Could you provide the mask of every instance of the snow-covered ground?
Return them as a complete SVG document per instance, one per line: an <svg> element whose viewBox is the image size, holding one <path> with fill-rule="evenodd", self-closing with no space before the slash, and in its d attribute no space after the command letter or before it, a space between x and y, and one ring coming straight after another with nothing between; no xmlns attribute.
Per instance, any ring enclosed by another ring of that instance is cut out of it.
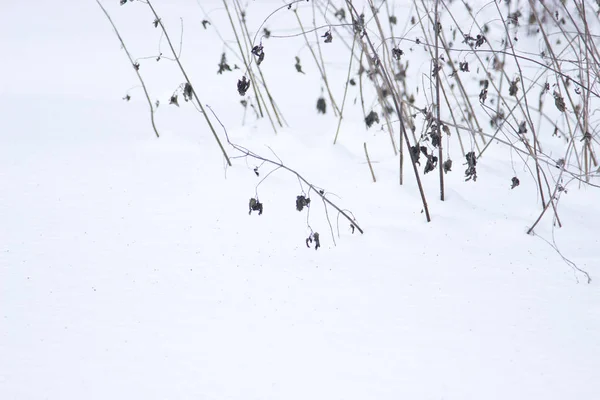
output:
<svg viewBox="0 0 600 400"><path fill-rule="evenodd" d="M293 71L293 58L302 46L301 39L268 54L264 66L275 96L291 126L274 135L266 121L243 120L235 85L240 73L214 74L223 44L198 23L205 17L195 1L154 4L178 37L180 15L185 24L183 61L188 63L202 99L220 115L233 140L271 158L275 154L310 181L332 193L331 200L354 213L365 234L351 233L349 224L329 209L337 246L333 242L322 202L313 196L309 225L321 234L322 249L306 249L307 213L294 210L300 187L296 177L277 170L257 188L265 213L248 215L248 199L254 196L257 182L270 171L265 165L254 175L255 160L236 159L228 170L201 116L189 105L167 106L170 92L183 81L172 63L144 63L141 68L161 102L157 118L161 139L154 138L144 97L136 88L129 103L120 99L137 81L107 21L94 0L66 5L37 1L2 4L3 62L0 69L0 399L418 399L600 399L600 256L597 227L600 221L597 189L574 187L561 198L559 211L564 227L553 229L549 213L532 236L525 233L541 211L534 182L521 170L521 186L510 191L511 171L504 148L497 146L478 164L478 182L465 182L457 145L454 171L446 175L447 202L437 200L437 173L424 176L433 222L426 223L413 177L407 172L404 186L398 186L397 163L385 132L365 131L361 121L344 123L338 144L332 145L337 119L316 114L314 106L321 88L305 48L307 78ZM103 1L137 57L156 54L158 36L145 5ZM202 2L228 39L232 37L219 2ZM259 22L281 3L266 1L253 6ZM592 275L590 284L551 247L553 236L562 255ZM362 144L368 142L378 182L372 183ZM343 76L346 60L330 68Z"/></svg>

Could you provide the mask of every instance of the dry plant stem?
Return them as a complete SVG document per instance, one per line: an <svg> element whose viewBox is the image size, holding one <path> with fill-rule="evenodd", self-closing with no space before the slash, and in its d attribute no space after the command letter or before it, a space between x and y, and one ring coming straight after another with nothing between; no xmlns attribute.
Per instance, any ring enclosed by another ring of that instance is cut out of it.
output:
<svg viewBox="0 0 600 400"><path fill-rule="evenodd" d="M541 220L548 208L549 208L550 204L554 205L554 203L552 202L548 202L544 207L542 211L532 226L528 229L527 234L531 234L535 228Z"/></svg>
<svg viewBox="0 0 600 400"><path fill-rule="evenodd" d="M327 7L327 3L331 3L331 0L327 0L320 2L318 0L314 2L321 13L324 17L328 24L327 26L323 26L323 28L327 27L331 29L333 36L338 40L343 43L345 47L349 50L351 49L351 44L345 39L345 35L342 34L338 28L342 28L345 29L348 35L352 35L352 28L351 24L347 23L334 24L330 24L328 19L326 9L331 15L337 10L333 7ZM355 59L357 62L359 56L355 54Z"/></svg>
<svg viewBox="0 0 600 400"><path fill-rule="evenodd" d="M586 76L585 83L586 89L583 95L584 109L583 117L584 121L583 125L584 133L589 133L590 104L591 86L592 86L590 73L593 69L597 77L593 80L597 80L600 73L600 62L598 58L598 49L592 38L589 28L586 11L585 1L581 1L581 10L577 1L575 4L582 20L585 30L585 35L581 33L575 20L564 3L563 7L577 30L579 39L586 37L583 41L585 45L585 57L586 65L585 72L579 71L583 81L583 76ZM585 169L587 176L589 173L592 161L595 167L599 166L589 140L584 140L584 147ZM589 183L589 176L585 181ZM589 62L591 57L594 62ZM583 63L578 63L581 67Z"/></svg>
<svg viewBox="0 0 600 400"><path fill-rule="evenodd" d="M393 126L389 114L386 110L388 104L383 93L382 87L387 85L384 81L380 86L377 80L377 74L374 74L372 78L378 101L383 111L382 112L389 134L392 148L394 152L394 155L397 155L397 148L395 143ZM367 60L370 67L372 71L376 71L382 68L374 63L372 58L367 56ZM388 89L392 96L399 98L393 87L389 87ZM363 49L364 53L368 54L368 48L366 48L366 44L360 40L360 44Z"/></svg>
<svg viewBox="0 0 600 400"><path fill-rule="evenodd" d="M584 123L584 132L589 132L589 121L590 95L588 90L584 95L584 109L583 113ZM586 71L580 71L580 76L586 76L585 82L589 88L590 82L590 68L591 68L589 60L590 56L589 51L587 45L586 47L585 58L587 66ZM585 169L586 181L589 182L589 167L591 166L589 163L589 144L584 147L584 163ZM589 31L587 29L587 23L586 25L586 36L589 35Z"/></svg>
<svg viewBox="0 0 600 400"><path fill-rule="evenodd" d="M339 33L338 27L348 27L348 24L344 25L345 24L329 24L327 15L326 11L327 5L323 6L324 5L317 1L313 2L317 7L329 25L328 26L332 31L333 36L338 40L342 42L346 47L349 51L351 49L351 45L348 43L344 37L344 35ZM330 7L329 10L330 13L335 10ZM358 57L356 54L355 57L356 61L358 61ZM330 0L326 1L329 2ZM347 32L350 33L350 31Z"/></svg>
<svg viewBox="0 0 600 400"><path fill-rule="evenodd" d="M265 89L268 98L272 108L275 116L280 127L283 127L282 119L279 114L278 109L267 85L266 80L262 72L261 66L257 64L257 68L259 72L262 84ZM252 44L250 34L247 25L246 21L241 17L242 9L240 4L238 0L234 2L238 16L239 22L242 28L242 32L243 32L248 43ZM266 109L268 107L265 105Z"/></svg>
<svg viewBox="0 0 600 400"><path fill-rule="evenodd" d="M546 202L542 185L541 172L541 167L537 159L537 155L539 143L532 117L529 110L529 106L527 98L525 85L521 66L519 61L516 57L516 54L511 36L506 23L497 3L494 3L499 14L504 24L507 40L513 55L518 71L523 94L522 98L525 104L525 111L524 113L527 117L527 122L530 127L533 137L533 147L524 141L524 142L533 154L536 165L536 171L542 204L542 208L545 208ZM549 202L553 202L553 198L550 198ZM548 188L549 192L551 191L549 186Z"/></svg>
<svg viewBox="0 0 600 400"><path fill-rule="evenodd" d="M483 135L487 137L490 141L495 141L505 145L521 155L532 157L529 152L518 147L514 143L497 137L497 133L493 134L489 134L484 131ZM446 120L440 121L445 125L452 127L458 130L463 130L471 134L475 134L472 127L460 125ZM548 155L542 154L545 158L538 157L538 161L550 167L555 168L556 166L556 160ZM563 168L563 173L564 173L581 182L580 175L576 174ZM573 144L573 141L570 141L567 151L568 154L570 148ZM600 188L600 185L596 185L592 183L589 183L590 186ZM410 106L417 110L418 110L416 106Z"/></svg>
<svg viewBox="0 0 600 400"><path fill-rule="evenodd" d="M403 147L404 139L402 134L399 134L399 165L398 163L399 171L399 185L403 185L404 169L404 152Z"/></svg>
<svg viewBox="0 0 600 400"><path fill-rule="evenodd" d="M368 153L367 146L366 142L364 142L364 148L365 154L367 161L372 177L374 183L376 183L376 177L374 173L374 170L372 166L370 158Z"/></svg>
<svg viewBox="0 0 600 400"><path fill-rule="evenodd" d="M583 90L588 90L588 88L580 82L560 70L533 59L532 58L517 54L515 57L521 61L531 62L537 66L548 70L563 78L568 80ZM493 50L479 49L469 49L469 52L473 54L487 53L507 55L513 56L513 54L505 51L492 49ZM465 52L465 50L459 49L451 49L444 47L445 40L443 34L441 35L442 42L442 46L447 53L454 52ZM590 88L589 92L595 96L600 97L600 93L595 91ZM420 45L428 47L433 47L433 45L421 42ZM554 58L549 56L548 59L553 59L557 61L561 61L560 57ZM403 39L411 42L415 41L407 38ZM448 61L454 69L451 59Z"/></svg>
<svg viewBox="0 0 600 400"><path fill-rule="evenodd" d="M142 78L138 68L134 65L136 64L130 54L116 26L112 20L110 16L99 0L96 0L97 3L102 10L108 20L112 26L115 33L120 41L121 45L130 61L131 65L134 69L143 89L144 93L149 105L150 110L151 122L154 132L157 138L160 136L157 129L155 124L154 113L154 107L151 100L145 84Z"/></svg>
<svg viewBox="0 0 600 400"><path fill-rule="evenodd" d="M399 136L399 184L403 186L404 168L404 138L401 133ZM386 12L388 17L389 30L391 34L392 47L396 49L396 42L392 20L392 16L389 5L389 1L385 1ZM399 87L400 83L396 82L398 88L398 93L403 93L403 97L409 98L407 94L409 91L406 83L406 79L401 79L402 88ZM405 111L405 117L408 118L410 123L413 124L411 116L407 113L404 101L402 101L401 104L403 113ZM400 59L396 62L400 70L402 68ZM385 37L382 30L380 28L381 37L384 38ZM406 64L405 70L408 69L408 61ZM380 25L378 22L378 26Z"/></svg>
<svg viewBox="0 0 600 400"><path fill-rule="evenodd" d="M277 129L268 106L263 96L262 92L258 86L258 80L254 72L251 68L251 61L247 66L247 70L253 82L254 90L258 97L257 102L264 105L264 109L266 113L273 130L276 135L277 133ZM248 48L248 42L250 42L250 46L252 45L249 38L247 40L244 34L244 24L243 19L240 15L242 11L237 9L237 1L233 3L236 8L236 14L244 39L244 43L247 47L248 57L253 58L250 54L250 48ZM263 85L266 89L266 84L261 72L262 81ZM256 63L256 66L260 73L260 67L258 63ZM282 122L278 121L280 126ZM271 102L272 106L274 104ZM268 95L268 89L267 92Z"/></svg>
<svg viewBox="0 0 600 400"><path fill-rule="evenodd" d="M399 123L401 132L404 138L410 154L414 173L421 197L427 222L431 222L431 219L424 191L417 167L416 161L410 150L410 141L404 125L404 117L399 104L400 100L396 95L392 96L396 112L399 118ZM352 3L352 0L346 0L347 6L351 13L353 22L354 24L358 24L359 14ZM394 91L390 78L386 70L382 68L380 71L384 79L385 84L390 92ZM374 55L377 54L374 46L370 39L368 32L365 29L362 33Z"/></svg>
<svg viewBox="0 0 600 400"><path fill-rule="evenodd" d="M472 118L477 126L477 131L480 135L481 139L484 145L486 142L484 137L481 133L482 129L469 96L468 95L461 78L459 74L455 74L455 78L460 94L464 102L468 109L468 115L466 119L470 125ZM440 31L439 39L441 39L441 43L448 60L448 62L453 71L457 70L450 54L450 50L448 46L442 31ZM422 18L420 17L419 8L415 7L416 10L419 15L419 21L424 32L425 32L425 28L423 27ZM479 145L475 136L473 136L473 140L479 150ZM430 23L433 23L430 15L428 14ZM425 8L426 6L423 0L421 0ZM453 92L453 96L457 96ZM454 18L451 13L450 16Z"/></svg>
<svg viewBox="0 0 600 400"><path fill-rule="evenodd" d="M363 88L363 79L364 71L363 73L359 73L359 86L361 105L362 110L363 114L363 120L367 119L366 118L366 112L364 99ZM362 62L365 52L361 45L361 53L359 63L359 68L363 70L363 66Z"/></svg>
<svg viewBox="0 0 600 400"><path fill-rule="evenodd" d="M204 15L204 19L210 22L211 26L213 30L217 35L225 48L229 49L234 56L245 65L244 61L241 55L237 53L235 49L232 47L228 41L224 39L217 26L213 22L209 15L201 4L201 0L196 0L197 3Z"/></svg>
<svg viewBox="0 0 600 400"><path fill-rule="evenodd" d="M592 279L588 272L580 268L573 262L565 257L558 248L555 240L554 233L554 229L552 229L552 244L546 239L541 236L537 235L537 236L548 244L554 249L563 260L567 264L572 267L574 271L582 273L586 278L588 284L592 283ZM575 273L574 274L577 283L579 283L579 279L577 277Z"/></svg>
<svg viewBox="0 0 600 400"><path fill-rule="evenodd" d="M534 223L527 232L528 234L532 233L534 229L541 220L547 209L549 204L546 204L542 211ZM555 199L557 195L560 185L557 183L553 192L551 195L551 199ZM550 201L554 209L555 213L559 226L563 227L558 218L558 214L554 202ZM557 180L557 182L561 182L562 176L565 171L564 166L561 170ZM567 148L566 152L568 155L570 146L573 145L574 147L574 139L571 139ZM585 176L587 177L587 173Z"/></svg>
<svg viewBox="0 0 600 400"><path fill-rule="evenodd" d="M389 103L387 101L378 84L376 88L380 105L383 111L383 115L386 121L386 124L389 132L392 145L394 151L394 155L398 155L398 147L395 142L393 126L390 119L389 113L386 111ZM383 51L383 56L378 59L388 71L393 71L393 67L390 61L389 55L390 53L386 41L382 41ZM383 29L378 16L378 10L372 0L369 0L369 5L371 9L373 17L382 38L384 37ZM394 97L401 98L398 85L396 81L392 80L393 85L393 90L390 91ZM378 68L376 66L371 65L371 68ZM402 166L402 158L400 162ZM401 170L399 175L402 175ZM402 151L401 147L399 151Z"/></svg>
<svg viewBox="0 0 600 400"><path fill-rule="evenodd" d="M386 112L388 104L383 93L382 87L386 86L393 97L401 98L393 85L388 85L385 81L380 85L377 79L378 74L373 73L371 78L377 95L378 101L383 111L382 112L389 134L394 155L398 155L398 150L395 142L393 126L388 112ZM362 54L367 54L367 60L371 71L376 71L383 69L381 65L381 59L377 53L374 53L378 60L378 64L375 63L374 58L368 57L369 50L366 44L361 39L360 44L362 50L361 57L362 60ZM353 10L348 6L349 13L352 14ZM375 8L372 4L372 9L376 9ZM362 113L365 113L364 108ZM391 70L391 68L387 70Z"/></svg>
<svg viewBox="0 0 600 400"><path fill-rule="evenodd" d="M303 34L303 37L307 46L309 49L318 68L331 102L335 116L339 115L339 110L329 86L327 78L325 72L322 68L316 55L308 39L305 29L299 16L296 9L294 13Z"/></svg>
<svg viewBox="0 0 600 400"><path fill-rule="evenodd" d="M348 89L351 71L352 63L354 56L354 50L356 42L356 38L354 36L351 50L351 54L348 67L348 72L347 74L345 88L341 108L337 127L336 132L333 143L336 144L338 137L343 117L343 115Z"/></svg>
<svg viewBox="0 0 600 400"><path fill-rule="evenodd" d="M317 62L318 64L320 62L321 69L323 73L324 80L327 86L329 81L327 76L326 65L324 61L321 46L321 42L319 34L317 29L316 20L315 3L314 1L310 4L312 5L313 27L315 27L313 32L315 36L315 41L317 48L319 59ZM336 116L335 111L341 114L340 108L335 103L334 116ZM297 11L295 16L299 17L298 16ZM332 102L333 104L333 99Z"/></svg>
<svg viewBox="0 0 600 400"><path fill-rule="evenodd" d="M257 94L256 87L258 87L257 83L261 83L266 89L272 103L277 119L282 121L287 126L289 126L277 104L271 99L269 91L263 76L262 71L259 66L259 73L261 74L262 82L257 82L254 73L250 74L250 78L254 86L253 91ZM213 29L225 47L231 51L239 61L243 63L247 70L251 70L245 58L245 53L240 50L240 55L236 51L223 37L216 26L212 24ZM200 0L196 1L204 14L206 19L210 21L208 14L204 9L200 3ZM258 90L258 94L264 105L265 102L262 93ZM261 103L258 99L257 101L259 108ZM235 41L240 49L239 42ZM257 119L262 116L257 114ZM246 32L249 36L248 31L246 26ZM271 120L271 124L273 127L273 123ZM244 114L245 117L246 110Z"/></svg>
<svg viewBox="0 0 600 400"><path fill-rule="evenodd" d="M231 161L216 132L203 106L198 97L196 88L192 85L188 77L186 72L181 63L178 55L173 46L169 36L164 26L162 21L159 17L154 8L150 0L145 0L146 4L148 5L152 12L161 28L168 43L174 58L176 61L186 81L192 88L192 93L206 121L226 160L228 165L232 166Z"/></svg>
<svg viewBox="0 0 600 400"><path fill-rule="evenodd" d="M539 19L538 13L534 13L536 20L536 22L544 39L546 47L550 54L554 67L554 71L557 76L557 82L559 76L562 83L563 87L568 88L567 80L578 83L577 84L584 89L586 87L572 79L569 76L562 73L561 66L558 62L558 59L553 49L542 22ZM570 126L570 122L568 117L565 117L565 121L569 127L568 131L571 136L573 140L574 130ZM569 90L565 90L572 108L575 109L575 104L572 98ZM531 8L534 9L534 3L530 0L529 3ZM552 15L542 2L541 4L550 15ZM557 85L560 94L562 97L562 92L559 85ZM577 119L577 123L583 131L583 127L580 125L580 121ZM580 163L579 157L576 153L577 162ZM573 150L577 153L575 146Z"/></svg>
<svg viewBox="0 0 600 400"><path fill-rule="evenodd" d="M464 102L468 108L469 115L474 119L477 130L484 145L486 142L484 137L481 133L482 129L478 119L474 110L474 108L461 79L459 73L455 77L459 90ZM448 59L448 62L453 71L458 69L455 66L454 62L450 54L450 50L448 46L442 31L440 33L440 37L444 51ZM457 23L453 16L448 9L444 1L443 3L444 6L453 20L456 25ZM466 119L471 124L470 118ZM476 141L475 135L472 140ZM429 21L432 22L429 15ZM414 7L418 11L418 7ZM426 4L422 1L424 6Z"/></svg>
<svg viewBox="0 0 600 400"><path fill-rule="evenodd" d="M335 238L335 236L331 222L328 211L327 204L324 199L324 195L322 198L324 206L325 213L326 215L326 219L328 223L334 246L337 246Z"/></svg>
<svg viewBox="0 0 600 400"><path fill-rule="evenodd" d="M485 136L491 141L496 141L509 147L522 155L531 157L531 153L518 147L514 143L497 137L497 133L493 134L489 134L484 131L483 134ZM443 124L457 129L462 130L469 132L474 128L455 124L453 122L441 120ZM556 161L550 157L546 155L547 159L537 157L540 163L541 162L549 166L556 167ZM519 140L518 143L522 143Z"/></svg>
<svg viewBox="0 0 600 400"><path fill-rule="evenodd" d="M391 58L389 56L391 53L387 44L388 41L382 40L383 53L381 59L385 66L388 71L394 71ZM381 22L379 16L379 12L372 0L369 0L369 5L371 9L373 17L379 32L381 38L384 38L385 36ZM397 80L391 81L395 84L396 92L400 94L400 88ZM392 34L392 44L394 43L394 39ZM387 4L387 0L385 3Z"/></svg>
<svg viewBox="0 0 600 400"><path fill-rule="evenodd" d="M231 51L235 56L238 60L242 62L246 68L246 71L250 69L246 60L244 56L246 54L240 50L240 54L226 41L220 33L219 30L215 24L211 24L213 29L225 47ZM272 99L272 104L275 110L276 115L279 120L280 117L282 121L286 126L290 126L288 124L276 103ZM206 19L210 21L208 14L204 9L200 3L200 0L196 0L199 6L204 14ZM259 71L263 80L261 83L265 88L270 96L264 77L262 77L262 71L259 67ZM249 76L255 86L258 83L254 74L253 73ZM258 93L263 103L265 103L260 90ZM245 119L246 111L244 111L244 121ZM257 102L260 109L260 101ZM260 118L261 116L257 114L257 118ZM238 45L239 50L239 42L235 41ZM256 95L256 91L254 87L253 89ZM273 123L271 122L271 123L273 127ZM246 30L247 33L247 27Z"/></svg>
<svg viewBox="0 0 600 400"><path fill-rule="evenodd" d="M438 153L439 160L438 160L440 183L440 200L445 201L444 184L443 157L443 147L441 123L440 124L441 114L440 89L440 74L438 68L440 68L439 59L439 31L442 29L439 21L439 11L438 13L439 0L436 0L435 7L435 24L434 28L435 42L435 52L436 74L436 121L437 125L436 127L439 138Z"/></svg>
<svg viewBox="0 0 600 400"><path fill-rule="evenodd" d="M503 133L508 140L508 135L503 131L502 126L498 126L492 138L492 141L489 141L481 151L477 157L479 159L491 145L493 141L499 133ZM517 109L519 101L518 99L514 100L516 105L510 107L505 99L499 99L498 104L503 103L509 110L508 114L505 118L505 120L508 120L508 117L512 116L514 117L515 110ZM523 93L525 97L529 92L529 91L533 89L533 85ZM524 143L525 147L529 149L528 143ZM484 109L488 107L483 104L481 105ZM525 141L523 139L519 137L519 141ZM496 109L496 114L498 111L498 106ZM539 79L542 77L540 76L537 78Z"/></svg>
<svg viewBox="0 0 600 400"><path fill-rule="evenodd" d="M450 105L448 97L446 93L446 88L442 85L441 87L445 102L448 107L449 112L451 117L455 124L457 124L456 118L454 114L454 111ZM459 129L455 128L456 129L456 133L458 138L461 150L462 156L465 157L465 150Z"/></svg>
<svg viewBox="0 0 600 400"><path fill-rule="evenodd" d="M240 39L228 6L227 0L222 0L235 37L243 62L250 79L252 83L252 87L255 94L255 98L257 99L257 103L259 111L261 118L264 116L261 104L261 100L258 93L258 86L254 75L250 65L245 55L245 53L242 47L242 43Z"/></svg>
<svg viewBox="0 0 600 400"><path fill-rule="evenodd" d="M539 186L539 192L542 199L542 208L545 204L543 193L542 182L540 174L544 177L549 193L551 192L550 186L543 170L539 167L537 154L530 145L527 140L522 140L523 144L527 147L531 157L533 157L536 164L536 170L538 177L537 181ZM444 5L452 18L461 34L464 36L464 33L454 18L444 1ZM479 52L471 52L475 55L481 65L485 68L485 64L479 56ZM469 8L469 14L476 25L481 31L481 28ZM524 115L528 115L526 110L523 109L522 101L518 100L517 104L521 109ZM497 97L509 108L510 108L506 102L506 99L502 96ZM492 79L490 82L493 88L498 92L498 88ZM558 221L559 220L554 203L551 198L551 202ZM506 26L506 24L500 11L498 10L500 17ZM534 126L530 117L528 121L530 126ZM518 57L515 56L514 49L512 55L516 59L518 65ZM490 50L495 54L498 53L493 49ZM506 70L502 70L502 74L506 74ZM538 139L534 136L536 143ZM463 0L463 4L467 5ZM507 36L509 33L507 30ZM521 81L523 80L521 75Z"/></svg>
<svg viewBox="0 0 600 400"><path fill-rule="evenodd" d="M439 83L439 74L436 78L436 91L437 105L441 104L439 97L439 88L442 91L446 105L455 124L457 124L453 108L449 101L445 86ZM434 41L434 46L431 46L428 39L426 43L430 54L435 60L439 60L439 41L442 31L440 30ZM475 118L478 129L472 131L472 140L479 153L481 150L479 144L474 133L477 131L482 139L482 143L486 144L485 138L483 134L473 110L472 106L468 105L471 110L471 115ZM442 146L440 146L439 152L440 188L441 198L443 202L443 159ZM438 106L440 113L436 113L436 118L438 125L438 131L440 135L440 145L441 141L440 119L441 107ZM445 45L445 41L442 37L442 42L447 55L450 60L450 65L454 68L453 63L449 54L449 47ZM457 132L462 153L465 157L465 151L459 129ZM463 108L459 108L464 120L471 125L471 118L464 114ZM419 24L427 40L427 32L420 17ZM453 91L452 95L458 104L460 102ZM439 13L439 0L436 0L436 9ZM456 79L461 86L462 82L457 74ZM461 89L461 94L465 100L465 91ZM439 15L436 11L436 22L438 22ZM432 53L431 47L434 47L434 52Z"/></svg>
<svg viewBox="0 0 600 400"><path fill-rule="evenodd" d="M228 143L230 145L236 150L243 154L239 157L250 157L268 164L274 165L277 169L281 168L295 175L298 179L309 187L309 190L314 190L324 202L332 207L348 220L362 235L364 233L363 229L357 224L355 220L350 217L345 211L341 209L327 198L325 192L322 193L319 189L309 182L299 173L283 164L282 160L275 161L261 156L245 148L230 141L229 136L225 127L221 121L211 108L207 106L223 129Z"/></svg>

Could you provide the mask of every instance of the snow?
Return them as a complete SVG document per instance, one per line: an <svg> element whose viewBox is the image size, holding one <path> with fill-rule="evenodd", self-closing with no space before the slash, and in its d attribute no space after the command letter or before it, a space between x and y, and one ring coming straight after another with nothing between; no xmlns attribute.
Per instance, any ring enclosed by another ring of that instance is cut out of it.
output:
<svg viewBox="0 0 600 400"><path fill-rule="evenodd" d="M9 61L1 64L0 203L0 399L9 399L429 399L597 399L600 394L600 304L597 226L600 221L597 190L574 185L558 204L564 228L553 227L548 213L533 236L525 234L541 210L534 182L519 165L520 187L510 190L511 167L506 165L507 151L497 145L478 165L478 182L464 182L460 148L454 143L454 171L446 175L447 202L437 200L437 173L423 177L433 221L426 224L413 176L406 170L404 187L398 185L397 163L385 132L365 131L361 122L344 122L339 144L331 145L338 121L330 115L318 116L314 107L320 88L313 63L304 49L303 66L311 80L293 71L293 56L303 41L277 42L294 50L266 53L265 73L291 127L274 134L266 120L242 122L235 82L241 73L214 75L223 44L194 24L204 16L194 2L155 3L178 37L179 15L185 18L184 55L203 98L223 120L233 141L271 158L275 154L310 181L332 193L329 199L354 213L365 234L352 234L348 223L338 216L329 208L336 242L334 246L322 203L313 195L309 225L321 234L322 249L306 249L306 212L295 211L294 202L300 190L297 178L284 171L275 172L257 188L266 212L248 216L248 200L269 169L261 166L259 179L254 175L255 160L237 159L227 168L201 116L189 105L167 106L168 96L182 80L172 63L141 66L161 103L157 117L161 139L153 137L145 100L137 88L128 104L120 98L137 82L109 25L94 1L61 6L42 1L2 5L5 22L0 27ZM119 6L116 2L103 2L137 57L157 52L150 15L142 3ZM225 34L230 32L219 2L202 2ZM554 237L562 254L593 277L591 284L570 267L548 243ZM378 181L372 182L361 145L367 140ZM259 23L279 2L253 3Z"/></svg>

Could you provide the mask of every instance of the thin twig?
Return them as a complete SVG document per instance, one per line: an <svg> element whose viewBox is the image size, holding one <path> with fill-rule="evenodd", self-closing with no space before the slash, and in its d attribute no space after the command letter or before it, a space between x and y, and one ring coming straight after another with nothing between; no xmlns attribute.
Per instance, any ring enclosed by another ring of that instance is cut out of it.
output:
<svg viewBox="0 0 600 400"><path fill-rule="evenodd" d="M131 64L134 69L144 91L147 100L149 105L150 111L151 121L153 129L157 138L160 136L157 129L155 124L154 113L154 107L150 98L148 91L139 71L139 64L136 64L133 59L127 48L124 41L121 36L116 26L112 20L110 16L99 0L96 0L97 3L102 10L106 17L109 21L112 27L129 59Z"/></svg>
<svg viewBox="0 0 600 400"><path fill-rule="evenodd" d="M207 114L204 109L202 104L199 99L197 94L197 90L191 83L185 70L182 65L169 37L168 33L165 28L162 21L159 17L152 4L150 0L144 0L149 7L154 15L164 34L173 55L187 83L192 89L192 93L211 131L221 150L223 155L227 161L228 166L232 166L232 164L227 153L220 140Z"/></svg>

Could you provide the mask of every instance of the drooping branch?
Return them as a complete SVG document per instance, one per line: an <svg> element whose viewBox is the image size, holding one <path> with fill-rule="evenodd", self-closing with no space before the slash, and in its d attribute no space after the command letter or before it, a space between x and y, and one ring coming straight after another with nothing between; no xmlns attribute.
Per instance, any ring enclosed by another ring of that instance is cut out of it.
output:
<svg viewBox="0 0 600 400"><path fill-rule="evenodd" d="M362 234L364 233L363 229L358 225L355 219L351 217L342 209L330 200L327 197L325 192L311 183L298 172L295 170L287 166L280 160L276 161L259 155L244 147L234 143L230 139L227 130L224 125L211 107L207 105L207 107L211 112L224 131L226 139L229 145L233 147L236 151L240 152L242 157L250 157L263 162L274 166L278 169L283 169L295 175L299 181L303 182L311 190L318 194L323 201L323 202L332 207L341 215L347 219L350 223L353 226Z"/></svg>

